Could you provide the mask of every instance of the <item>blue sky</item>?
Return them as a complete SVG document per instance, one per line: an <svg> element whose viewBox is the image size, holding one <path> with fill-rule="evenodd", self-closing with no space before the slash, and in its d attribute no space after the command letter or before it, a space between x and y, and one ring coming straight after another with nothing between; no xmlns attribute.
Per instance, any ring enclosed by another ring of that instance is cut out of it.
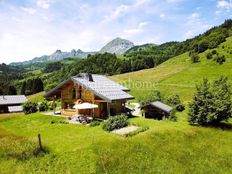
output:
<svg viewBox="0 0 232 174"><path fill-rule="evenodd" d="M34 57L52 53L57 49L64 51L69 51L72 49L80 49L87 51L99 50L105 44L116 37L128 39L136 44L151 43L159 44L169 41L181 41L199 34L205 31L213 26L221 24L225 19L232 18L232 0L20 0L0 0L0 58L0 62L10 63L11 62L28 60Z"/></svg>

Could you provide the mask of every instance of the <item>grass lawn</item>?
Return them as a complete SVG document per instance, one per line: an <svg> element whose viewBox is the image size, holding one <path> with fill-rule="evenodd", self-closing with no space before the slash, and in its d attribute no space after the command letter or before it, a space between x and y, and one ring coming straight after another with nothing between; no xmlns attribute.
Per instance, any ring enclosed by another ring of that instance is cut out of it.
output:
<svg viewBox="0 0 232 174"><path fill-rule="evenodd" d="M62 120L62 118L47 116L38 113L26 116L22 114L14 115L6 115L0 116L0 174L21 173L105 173L111 174L118 173L147 173L228 173L232 173L232 130L223 130L219 128L211 128L193 127L184 122L158 121L140 118L131 118L130 122L143 126L149 126L148 130L129 138L122 137L103 131L101 126L91 127L79 125L61 124L50 124L51 120ZM37 157L32 154L37 145L37 135L39 132L42 137L42 144L48 149L48 153Z"/></svg>

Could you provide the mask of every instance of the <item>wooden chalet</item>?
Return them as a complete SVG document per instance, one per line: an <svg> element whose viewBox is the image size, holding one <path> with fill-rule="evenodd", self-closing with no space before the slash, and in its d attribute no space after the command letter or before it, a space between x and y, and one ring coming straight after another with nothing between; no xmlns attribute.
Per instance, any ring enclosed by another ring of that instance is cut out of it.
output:
<svg viewBox="0 0 232 174"><path fill-rule="evenodd" d="M170 113L171 112L173 108L159 101L154 101L156 102L151 102L141 107L141 108L144 112L144 117L147 118L154 118L160 120L164 119L168 117L169 117Z"/></svg>
<svg viewBox="0 0 232 174"><path fill-rule="evenodd" d="M0 96L0 113L18 112L24 111L23 110L23 106L21 105L27 101L27 98L23 95L5 95L3 96L4 95Z"/></svg>
<svg viewBox="0 0 232 174"><path fill-rule="evenodd" d="M125 109L125 104L127 100L134 99L134 97L127 93L129 89L120 85L109 79L105 76L101 75L84 73L81 73L68 79L46 93L45 97L55 100L56 99L61 99L61 114L67 116L71 116L79 114L88 115L92 115L97 118L104 118L110 115L114 115L125 112L126 108ZM99 106L94 109L73 109L76 104L86 103L86 102Z"/></svg>

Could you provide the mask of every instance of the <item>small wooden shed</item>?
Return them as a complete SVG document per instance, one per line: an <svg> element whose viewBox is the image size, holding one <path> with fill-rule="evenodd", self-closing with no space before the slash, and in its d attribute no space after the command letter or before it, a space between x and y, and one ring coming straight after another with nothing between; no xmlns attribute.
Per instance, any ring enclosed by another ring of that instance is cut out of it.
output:
<svg viewBox="0 0 232 174"><path fill-rule="evenodd" d="M0 113L18 112L22 112L23 110L22 104L26 102L27 102L27 98L23 95L5 95L3 96L4 95L0 96Z"/></svg>
<svg viewBox="0 0 232 174"><path fill-rule="evenodd" d="M156 102L151 102L141 107L141 108L144 112L144 117L147 118L152 118L156 119L161 120L168 118L173 108L159 101L154 101Z"/></svg>

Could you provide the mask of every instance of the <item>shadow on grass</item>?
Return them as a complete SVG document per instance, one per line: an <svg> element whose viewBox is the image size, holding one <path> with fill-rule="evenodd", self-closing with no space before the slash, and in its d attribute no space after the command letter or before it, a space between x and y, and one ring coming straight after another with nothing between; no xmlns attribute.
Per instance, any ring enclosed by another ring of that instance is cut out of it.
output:
<svg viewBox="0 0 232 174"><path fill-rule="evenodd" d="M209 128L215 128L223 130L232 130L232 123L223 122L219 122L221 123L206 125L201 125L202 127ZM189 125L199 127L199 125L195 124L191 124Z"/></svg>
<svg viewBox="0 0 232 174"><path fill-rule="evenodd" d="M208 127L219 128L223 130L232 130L232 123L220 122L222 123L215 124Z"/></svg>

